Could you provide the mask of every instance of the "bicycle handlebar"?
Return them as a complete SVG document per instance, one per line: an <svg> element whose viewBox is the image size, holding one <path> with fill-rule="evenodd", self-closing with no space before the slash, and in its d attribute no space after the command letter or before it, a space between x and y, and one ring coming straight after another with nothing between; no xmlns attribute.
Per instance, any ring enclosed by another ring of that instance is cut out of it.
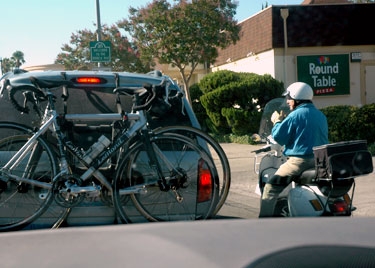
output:
<svg viewBox="0 0 375 268"><path fill-rule="evenodd" d="M9 91L9 98L11 103L14 108L22 113L29 113L30 110L27 106L27 102L31 102L35 105L37 101L41 101L46 100L46 95L40 90L32 86L27 85L23 85L23 86L16 87L12 87ZM24 97L24 101L23 105L20 105L18 101L16 100L15 95L17 91L22 90L23 92Z"/></svg>
<svg viewBox="0 0 375 268"><path fill-rule="evenodd" d="M251 151L252 152L256 154L262 153L263 152L267 152L271 151L271 146L269 145L266 146L261 148L257 150Z"/></svg>
<svg viewBox="0 0 375 268"><path fill-rule="evenodd" d="M9 91L9 98L11 103L14 108L22 113L29 113L30 109L27 107L27 103L30 102L35 106L39 101L43 101L47 100L47 96L45 92L43 92L42 88L54 88L62 86L73 86L73 83L71 81L63 80L56 81L42 80L31 76L30 79L31 83L35 86L30 85L26 85L11 87ZM167 88L162 85L166 82L164 81L159 85L147 86L138 89L122 87L115 88L113 92L122 94L133 95L135 96L135 100L133 108L133 111L146 110L150 108L153 104L157 105L157 99L158 101L162 98L158 98L163 94L163 90ZM183 96L183 92L179 92L174 96L170 97L169 96L167 100L163 99L164 103L170 106L172 106L167 102L171 102L173 104L180 100ZM22 90L24 98L24 102L22 106L15 97L16 91ZM145 104L139 104L139 96L146 92L151 94L146 100Z"/></svg>
<svg viewBox="0 0 375 268"><path fill-rule="evenodd" d="M163 81L160 85L146 86L144 86L144 88L137 89L135 90L131 88L121 87L116 88L113 92L116 93L122 94L133 95L135 99L134 102L133 111L146 110L148 110L154 104L156 104L156 100L160 100L159 95L161 95L164 88L160 88L160 87L163 83ZM181 92L177 92L175 96L169 97L168 98L166 102L164 99L164 103L170 106L171 106L168 102L174 103L178 101L183 97L183 93ZM147 92L151 94L151 95L147 97L145 103L143 104L139 104L139 96L143 93L144 93Z"/></svg>
<svg viewBox="0 0 375 268"><path fill-rule="evenodd" d="M35 86L30 85L26 85L11 87L9 91L9 98L11 103L14 108L22 113L29 113L30 109L27 107L27 103L30 102L34 104L34 109L37 102L47 100L47 95L40 89L45 88L54 88L62 86L70 86L74 84L70 81L62 80L56 81L42 80L36 78L32 76L30 78L31 83ZM22 90L24 98L24 102L23 105L20 105L18 100L15 97L16 92Z"/></svg>

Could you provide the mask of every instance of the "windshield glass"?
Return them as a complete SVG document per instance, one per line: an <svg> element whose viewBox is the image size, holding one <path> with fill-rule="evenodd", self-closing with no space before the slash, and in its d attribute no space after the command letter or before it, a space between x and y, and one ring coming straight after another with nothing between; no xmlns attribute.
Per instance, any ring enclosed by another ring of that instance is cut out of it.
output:
<svg viewBox="0 0 375 268"><path fill-rule="evenodd" d="M268 102L264 108L260 124L259 133L260 137L261 136L262 140L271 134L271 129L272 131L273 124L271 121L271 117L274 111L278 111L280 113L282 110L285 115L288 115L290 112L289 106L287 105L286 100L285 98L275 98Z"/></svg>

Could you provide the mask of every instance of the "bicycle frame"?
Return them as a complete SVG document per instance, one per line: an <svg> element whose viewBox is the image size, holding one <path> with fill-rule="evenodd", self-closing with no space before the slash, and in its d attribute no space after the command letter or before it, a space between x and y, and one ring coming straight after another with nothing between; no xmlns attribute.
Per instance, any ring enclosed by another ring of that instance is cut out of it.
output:
<svg viewBox="0 0 375 268"><path fill-rule="evenodd" d="M47 94L48 98L48 102L42 122L44 122L39 129L28 141L7 163L3 168L10 170L20 163L27 153L32 152L38 138L52 128L57 137L58 148L60 155L60 172L53 178L53 182L62 175L70 175L69 166L66 157L64 146L88 168L80 177L81 181L86 181L93 176L97 179L111 192L113 191L111 183L106 178L98 169L123 146L143 128L142 133L147 136L148 132L146 127L147 123L146 117L143 110L138 111L134 113L122 114L117 113L103 114L65 114L64 119L70 121L84 121L97 120L112 121L127 120L131 122L129 128L120 130L121 132L105 151L103 151L97 155L89 165L85 162L82 154L78 153L76 149L70 141L66 139L60 128L58 121L59 116L54 107L54 95L48 91ZM47 183L32 180L14 175L10 175L15 179L21 182L26 182L37 186L43 188L49 189L54 186ZM95 186L78 187L72 187L69 189L71 194L78 194L84 192L91 192L100 191L100 187ZM147 151L157 170L161 169L157 167L158 163L156 159L155 152L150 143L146 143ZM120 190L121 194L128 194L141 192L143 188L141 186ZM165 188L165 179L158 171L161 182L160 186L163 191Z"/></svg>

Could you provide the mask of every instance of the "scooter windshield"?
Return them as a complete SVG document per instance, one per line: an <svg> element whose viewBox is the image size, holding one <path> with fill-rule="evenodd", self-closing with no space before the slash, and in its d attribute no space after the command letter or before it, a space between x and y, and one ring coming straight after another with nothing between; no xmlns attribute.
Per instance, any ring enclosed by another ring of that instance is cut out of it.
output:
<svg viewBox="0 0 375 268"><path fill-rule="evenodd" d="M288 115L290 112L289 106L287 105L286 100L285 98L275 98L270 101L265 105L260 123L259 134L262 139L262 140L271 135L273 124L271 121L271 117L274 112L277 111L280 113L282 110L285 115Z"/></svg>

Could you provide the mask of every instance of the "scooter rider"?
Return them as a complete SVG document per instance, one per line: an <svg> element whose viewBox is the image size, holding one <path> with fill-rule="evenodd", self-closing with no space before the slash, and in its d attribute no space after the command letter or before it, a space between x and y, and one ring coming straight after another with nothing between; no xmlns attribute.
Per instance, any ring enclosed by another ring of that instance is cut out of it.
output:
<svg viewBox="0 0 375 268"><path fill-rule="evenodd" d="M312 147L328 143L328 127L327 120L324 114L314 106L312 102L313 96L313 90L308 84L301 82L297 82L290 85L282 95L286 97L286 101L290 108L291 112L286 118L281 111L280 115L276 110L270 118L274 125L272 129L272 135L273 139L285 148L283 152L288 161L284 162L266 184L263 191L261 201L259 217L270 217L274 216L274 209L279 195L283 190L291 181L293 176L299 176L303 171L315 166Z"/></svg>

